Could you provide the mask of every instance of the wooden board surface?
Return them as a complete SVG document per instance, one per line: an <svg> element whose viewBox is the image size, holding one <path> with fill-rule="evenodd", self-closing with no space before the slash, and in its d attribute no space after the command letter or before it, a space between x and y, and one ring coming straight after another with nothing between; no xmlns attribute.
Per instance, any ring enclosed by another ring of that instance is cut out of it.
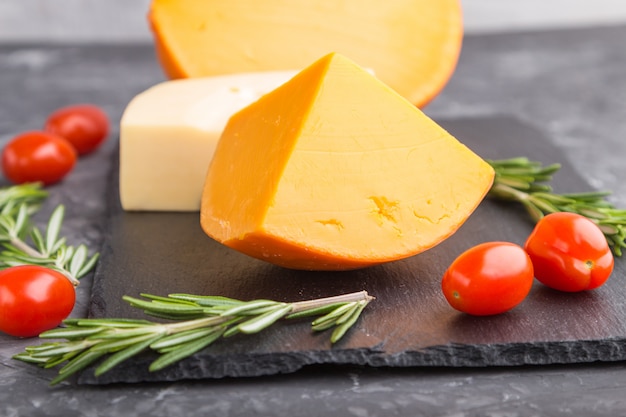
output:
<svg viewBox="0 0 626 417"><path fill-rule="evenodd" d="M154 356L146 354L98 378L89 369L80 376L81 383L107 383L250 376L292 372L310 364L342 364L384 366L478 366L569 363L626 359L626 308L623 295L625 272L622 258L617 261L614 275L604 287L591 292L567 294L550 290L537 283L524 303L512 311L498 316L478 318L459 313L448 306L440 291L441 276L452 260L465 249L483 241L504 240L522 244L533 226L521 208L514 205L485 200L461 229L453 236L435 248L412 258L366 269L346 272L308 272L287 270L244 256L212 241L200 230L198 213L125 213L119 206L117 174L113 171L109 196L110 214L101 261L95 275L90 311L91 317L144 317L121 300L122 295L138 296L141 292L162 295L174 292L221 295L244 299L269 298L281 301L294 301L365 290L376 297L344 340L331 348L327 334L311 334L307 322L296 322L275 326L258 335L237 337L217 343L199 354L157 373L148 373L147 366ZM486 159L525 156L547 163L558 162L564 164L553 183L558 192L588 191L589 185L564 159L563 153L535 128L509 117L442 121L442 126Z"/></svg>

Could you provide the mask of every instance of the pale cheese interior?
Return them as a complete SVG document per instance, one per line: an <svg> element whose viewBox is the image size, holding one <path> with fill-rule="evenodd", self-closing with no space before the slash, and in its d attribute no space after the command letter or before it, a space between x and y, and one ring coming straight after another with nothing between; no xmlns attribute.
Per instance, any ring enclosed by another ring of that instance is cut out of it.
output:
<svg viewBox="0 0 626 417"><path fill-rule="evenodd" d="M208 167L223 129L232 114L290 79L296 71L273 71L271 72L240 74L163 82L136 96L125 109L120 125L120 195L122 207L126 210L171 211L198 211L200 207L201 192Z"/></svg>

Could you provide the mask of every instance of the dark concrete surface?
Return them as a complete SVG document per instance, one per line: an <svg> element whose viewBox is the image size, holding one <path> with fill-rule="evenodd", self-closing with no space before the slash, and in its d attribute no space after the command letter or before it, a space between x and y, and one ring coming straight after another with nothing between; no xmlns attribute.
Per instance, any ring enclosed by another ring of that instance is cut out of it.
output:
<svg viewBox="0 0 626 417"><path fill-rule="evenodd" d="M293 374L268 377L141 384L122 384L92 387L68 383L52 390L46 385L55 373L11 360L11 356L33 342L0 335L0 416L90 415L153 416L345 415L361 417L372 416L551 416L556 415L613 416L626 415L626 367L624 362L576 365L494 368L382 368L314 366ZM531 124L553 140L595 188L614 190L613 202L626 207L625 159L626 146L626 26L616 27L467 37L457 72L444 92L425 110L436 119L507 114ZM49 111L71 102L92 102L103 106L116 124L128 101L136 94L163 78L150 46L66 46L0 45L0 144L22 131L39 128ZM105 222L106 185L117 135L116 127L106 145L95 154L83 159L63 184L50 188L51 196L39 218L43 219L53 206L61 202L67 206L67 218L63 232L72 243L86 242L91 248L100 248ZM86 315L91 285L90 276L79 286L79 301L73 315Z"/></svg>

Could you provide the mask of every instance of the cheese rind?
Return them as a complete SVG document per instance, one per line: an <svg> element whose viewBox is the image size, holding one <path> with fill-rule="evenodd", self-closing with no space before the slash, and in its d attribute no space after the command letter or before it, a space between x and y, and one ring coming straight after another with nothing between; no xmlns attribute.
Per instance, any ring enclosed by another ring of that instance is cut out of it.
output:
<svg viewBox="0 0 626 417"><path fill-rule="evenodd" d="M202 197L201 224L207 234L228 246L254 257L290 268L326 270L351 269L399 259L419 253L434 246L455 232L482 200L492 184L494 173L490 166L396 92L342 55L330 54L317 61L283 85L232 116L223 133L208 172Z"/></svg>
<svg viewBox="0 0 626 417"><path fill-rule="evenodd" d="M297 71L273 71L170 81L163 82L139 94L129 103L121 119L120 134L120 196L122 207L126 210L169 211L199 211L202 189L208 166L223 129L232 114L290 79Z"/></svg>

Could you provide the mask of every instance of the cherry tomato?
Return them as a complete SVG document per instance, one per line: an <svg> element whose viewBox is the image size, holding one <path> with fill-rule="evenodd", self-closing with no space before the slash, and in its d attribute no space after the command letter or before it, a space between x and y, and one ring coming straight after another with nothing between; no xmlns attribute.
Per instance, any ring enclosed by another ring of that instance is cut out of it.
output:
<svg viewBox="0 0 626 417"><path fill-rule="evenodd" d="M68 279L61 273L45 267L32 265L22 265L8 268L0 272L0 331L19 337L32 337L58 326L71 312L75 303L75 289Z"/></svg>
<svg viewBox="0 0 626 417"><path fill-rule="evenodd" d="M15 137L3 149L1 162L4 175L13 182L18 184L28 182L41 182L46 186L57 182L64 178L73 168L77 158L76 151L66 140L53 134L39 131L29 131Z"/></svg>
<svg viewBox="0 0 626 417"><path fill-rule="evenodd" d="M45 123L44 130L55 134L65 138L74 146L79 155L85 155L95 150L103 143L107 136L109 131L109 120L105 112L97 106L89 104L79 104L60 108L49 115Z"/></svg>
<svg viewBox="0 0 626 417"><path fill-rule="evenodd" d="M536 278L545 285L554 289L569 292L575 292L597 288L605 283L613 271L614 259L610 248L604 235L598 226L591 220L581 215L573 213L553 213L543 217L537 224L525 243L525 248L532 260Z"/></svg>
<svg viewBox="0 0 626 417"><path fill-rule="evenodd" d="M454 260L443 276L442 285L443 294L451 306L458 310L472 315L481 316L500 314L513 308L523 301L530 291L533 281L533 267L529 256L520 246L507 242L487 242L470 248Z"/></svg>

